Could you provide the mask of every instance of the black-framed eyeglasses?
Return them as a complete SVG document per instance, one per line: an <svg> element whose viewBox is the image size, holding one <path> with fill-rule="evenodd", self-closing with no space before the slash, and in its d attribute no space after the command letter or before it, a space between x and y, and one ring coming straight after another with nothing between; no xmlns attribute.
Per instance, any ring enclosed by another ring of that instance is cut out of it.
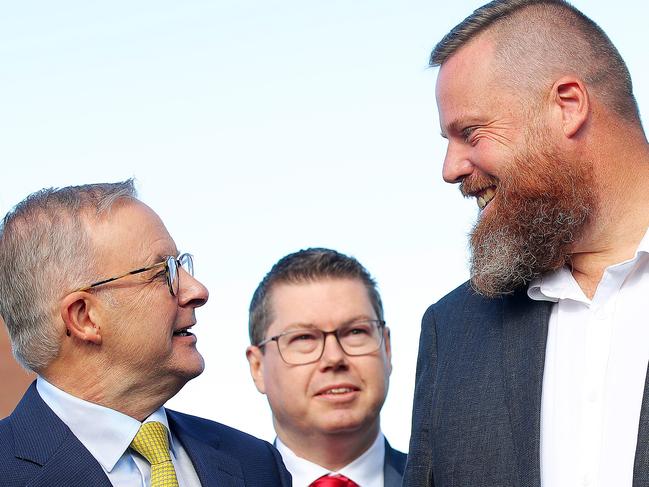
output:
<svg viewBox="0 0 649 487"><path fill-rule="evenodd" d="M319 361L323 355L325 342L328 335L334 335L338 343L345 354L351 356L359 356L373 353L380 349L383 343L385 322L381 320L357 320L349 323L333 331L325 331L315 328L303 328L290 330L264 340L256 346L262 347L272 341L277 343L279 353L284 362L291 365L303 365Z"/></svg>
<svg viewBox="0 0 649 487"><path fill-rule="evenodd" d="M168 289L172 296L177 296L179 288L179 268L181 267L192 276L194 275L193 255L187 253L183 253L179 257L169 256L162 261L147 267L136 269L125 273L118 276L105 279L84 287L76 289L75 291L85 291L123 278L129 276L138 274L161 267L164 267Z"/></svg>

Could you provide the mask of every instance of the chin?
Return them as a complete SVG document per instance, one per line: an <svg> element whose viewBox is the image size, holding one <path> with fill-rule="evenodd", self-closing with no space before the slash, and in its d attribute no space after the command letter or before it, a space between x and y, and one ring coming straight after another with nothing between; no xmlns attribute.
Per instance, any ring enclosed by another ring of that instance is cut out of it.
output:
<svg viewBox="0 0 649 487"><path fill-rule="evenodd" d="M203 357L196 351L195 356L184 358L182 362L176 367L174 367L171 373L177 376L179 379L184 380L183 384L199 376L204 370L205 366Z"/></svg>
<svg viewBox="0 0 649 487"><path fill-rule="evenodd" d="M322 425L322 430L327 432L329 434L343 434L357 431L368 424L360 418L347 415L342 417L330 417L326 423L327 424Z"/></svg>

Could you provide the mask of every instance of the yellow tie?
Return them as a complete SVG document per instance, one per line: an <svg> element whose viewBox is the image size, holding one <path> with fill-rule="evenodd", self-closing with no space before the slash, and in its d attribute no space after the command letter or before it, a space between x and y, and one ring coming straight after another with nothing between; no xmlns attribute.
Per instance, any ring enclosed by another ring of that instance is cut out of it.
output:
<svg viewBox="0 0 649 487"><path fill-rule="evenodd" d="M169 450L169 444L166 427L161 422L149 422L143 424L140 428L137 434L131 443L131 448L142 455L151 465L151 487L179 487L174 467L171 461Z"/></svg>

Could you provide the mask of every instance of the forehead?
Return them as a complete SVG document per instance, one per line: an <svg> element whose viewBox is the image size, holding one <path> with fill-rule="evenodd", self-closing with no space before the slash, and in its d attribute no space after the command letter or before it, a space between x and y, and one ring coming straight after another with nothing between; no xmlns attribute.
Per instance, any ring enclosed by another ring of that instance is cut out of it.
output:
<svg viewBox="0 0 649 487"><path fill-rule="evenodd" d="M273 320L269 328L274 330L283 329L296 324L309 324L326 327L336 326L353 318L377 318L372 306L367 289L362 281L358 279L334 279L329 278L301 283L280 283L273 286L270 298Z"/></svg>
<svg viewBox="0 0 649 487"><path fill-rule="evenodd" d="M483 35L472 40L462 47L443 63L439 71L436 86L436 97L443 131L460 119L470 119L483 116L483 111L488 107L493 106L493 100L499 97L500 93L498 79L495 73L495 42L488 37Z"/></svg>
<svg viewBox="0 0 649 487"><path fill-rule="evenodd" d="M125 200L117 203L105 214L96 219L87 219L87 225L91 241L100 261L99 266L111 266L116 263L121 268L155 263L168 255L177 255L177 250L174 242L160 218L151 208L139 201Z"/></svg>

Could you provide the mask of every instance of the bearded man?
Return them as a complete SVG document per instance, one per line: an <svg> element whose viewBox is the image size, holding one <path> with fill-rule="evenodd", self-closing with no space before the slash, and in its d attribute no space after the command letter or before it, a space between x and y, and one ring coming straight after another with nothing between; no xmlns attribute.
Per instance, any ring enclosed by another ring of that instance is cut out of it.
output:
<svg viewBox="0 0 649 487"><path fill-rule="evenodd" d="M404 486L649 486L649 329L646 318L649 314L649 145L643 130L628 71L620 55L601 28L564 0L496 0L478 9L446 35L432 52L430 65L440 67L436 89L442 135L449 141L442 175L448 183L459 183L463 196L476 198L481 213L471 236L471 280L429 308L423 319L416 382L411 441Z"/></svg>

